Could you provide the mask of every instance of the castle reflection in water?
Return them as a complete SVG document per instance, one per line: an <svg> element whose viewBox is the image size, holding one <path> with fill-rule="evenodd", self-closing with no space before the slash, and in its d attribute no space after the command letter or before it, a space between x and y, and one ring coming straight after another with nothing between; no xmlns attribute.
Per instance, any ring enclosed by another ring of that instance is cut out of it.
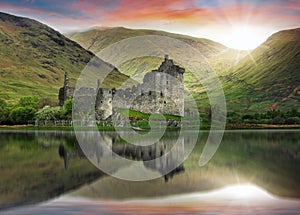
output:
<svg viewBox="0 0 300 215"><path fill-rule="evenodd" d="M141 144L128 143L121 138L116 132L101 132L101 143L99 143L98 133L94 132L87 132L89 131L80 134L85 137L83 138L90 141L84 145L83 150L79 147L77 147L73 150L68 151L64 145L60 144L58 149L59 155L64 161L65 168L67 168L69 162L72 162L72 157L77 156L83 157L87 156L91 160L95 160L94 164L99 167L101 166L103 162L111 161L113 163L115 159L125 158L134 161L142 161L144 168L157 172L168 182L173 176L184 172L185 170L183 162L185 154L184 145L184 141L185 137L178 134L170 136L166 134L158 141L152 144L153 139L149 137L141 140ZM120 169L113 167L109 173L114 173ZM119 166L123 168L125 166Z"/></svg>

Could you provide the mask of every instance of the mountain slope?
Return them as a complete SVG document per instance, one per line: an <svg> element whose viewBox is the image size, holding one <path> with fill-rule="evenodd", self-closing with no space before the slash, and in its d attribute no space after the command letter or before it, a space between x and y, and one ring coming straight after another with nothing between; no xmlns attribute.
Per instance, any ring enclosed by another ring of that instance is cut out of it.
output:
<svg viewBox="0 0 300 215"><path fill-rule="evenodd" d="M225 88L224 88L229 101L233 102L230 106L252 111L281 109L288 110L293 108L300 109L300 28L296 29L286 30L275 33L270 37L260 46L251 52L251 54L239 62L228 74L223 76L222 78Z"/></svg>
<svg viewBox="0 0 300 215"><path fill-rule="evenodd" d="M138 30L123 28L125 27L116 27L114 28L97 28L89 30L82 32L75 32L66 34L66 36L73 40L77 42L85 48L91 51L96 54L102 50L110 45L125 39L132 37L150 35L157 35L170 37L179 40L188 44L199 51L207 60L216 72L219 73L223 72L229 68L233 65L240 59L245 56L246 52L232 49L228 48L221 44L207 39L201 38L197 38L189 36L171 33L162 31L152 30L138 29ZM145 68L150 69L155 69L159 64L160 66L161 59L154 61L152 58L148 61L144 59L143 60L142 64L148 64ZM129 69L125 67L120 67L120 69L123 73L128 74L132 73L131 68ZM143 70L144 73L150 70Z"/></svg>
<svg viewBox="0 0 300 215"><path fill-rule="evenodd" d="M74 86L77 78L86 65L94 55L93 53L84 49L80 45L64 36L58 32L43 24L31 19L14 16L0 12L0 98L11 101L16 101L19 97L31 95L35 95L52 99L53 101L57 101L58 90L63 84L64 71L69 73L71 85ZM109 85L113 86L129 78L114 69L112 76L107 79Z"/></svg>
<svg viewBox="0 0 300 215"><path fill-rule="evenodd" d="M267 110L273 110L277 108L287 110L300 108L299 101L300 89L299 60L299 29L288 30L279 32L273 35L264 43L247 55L245 52L229 49L222 45L209 40L164 32L151 30L134 30L121 27L117 28L93 29L88 31L69 34L67 36L76 41L84 47L92 51L96 54L103 49L112 44L126 38L145 35L160 35L167 36L178 39L187 43L200 51L204 55L211 66L218 74L223 85L227 102L228 110L244 113L251 111L254 112L263 112ZM160 63L162 59L151 57L146 58L139 58L123 64L118 68L124 73L131 76L136 75L140 80L146 72L156 68ZM185 85L192 91L199 105L204 107L208 105L207 97L201 86L188 71L185 75Z"/></svg>
<svg viewBox="0 0 300 215"><path fill-rule="evenodd" d="M74 32L65 35L77 42L87 49L96 54L110 45L125 39L138 36L153 35L164 36L179 40L179 44L183 42L188 44L193 48L199 51L204 56L198 61L200 61L204 58L213 70L218 74L222 74L233 66L242 58L248 53L248 52L231 49L219 43L207 39L191 37L184 35L170 33L162 31L152 30L145 30L141 29L137 30L129 29L121 27L115 28L97 28L82 32ZM133 59L117 66L121 72L132 77L137 81L141 81L146 73L154 69L158 68L162 61L162 56L158 57L142 57ZM192 92L198 104L200 110L206 111L208 106L209 101L203 88L195 74L196 73L202 77L203 73L196 71L189 71L187 68L184 78L186 88L191 92ZM123 54L135 56L135 50L131 50L126 43L122 43L123 48L120 50L127 50L132 53L118 53L119 58L123 58ZM154 44L152 48L146 44L144 48L148 50L151 48L153 53L161 53L160 47L158 47ZM167 54L174 52L176 54L176 43L173 51L172 44L166 46L171 49ZM169 58L174 58L171 54ZM178 63L175 58L175 63ZM184 67L186 65L180 65Z"/></svg>
<svg viewBox="0 0 300 215"><path fill-rule="evenodd" d="M93 52L93 53L97 53L108 46L121 40L126 39L132 37L148 35L157 35L166 36L181 40L186 42L194 47L198 47L205 56L208 57L214 54L218 53L227 48L220 44L207 39L202 39L176 34L174 34L162 31L152 30L142 30L144 29L138 30L129 29L122 27L117 27L115 28L97 28L82 32L66 34L68 37L82 45L85 48Z"/></svg>

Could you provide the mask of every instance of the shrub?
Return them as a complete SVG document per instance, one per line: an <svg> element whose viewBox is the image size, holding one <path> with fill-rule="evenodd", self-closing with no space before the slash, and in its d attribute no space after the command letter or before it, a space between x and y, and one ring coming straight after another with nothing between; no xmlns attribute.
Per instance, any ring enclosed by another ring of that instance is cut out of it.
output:
<svg viewBox="0 0 300 215"><path fill-rule="evenodd" d="M33 120L35 117L36 110L30 107L17 107L11 111L9 115L9 119L10 119L12 123L17 124L26 124L29 120Z"/></svg>
<svg viewBox="0 0 300 215"><path fill-rule="evenodd" d="M44 106L46 107L42 107L44 108L40 110L36 113L36 119L41 120L53 120L60 119L61 117L61 107L56 107Z"/></svg>
<svg viewBox="0 0 300 215"><path fill-rule="evenodd" d="M9 109L7 103L4 101L6 100L0 99L0 124L3 124L8 122L9 120Z"/></svg>
<svg viewBox="0 0 300 215"><path fill-rule="evenodd" d="M67 99L69 100L65 101L63 108L62 114L62 118L67 119L71 119L72 117L72 110L73 100L71 99Z"/></svg>
<svg viewBox="0 0 300 215"><path fill-rule="evenodd" d="M18 105L20 107L29 107L37 110L39 107L39 97L35 96L26 96L28 97L24 97L20 98Z"/></svg>

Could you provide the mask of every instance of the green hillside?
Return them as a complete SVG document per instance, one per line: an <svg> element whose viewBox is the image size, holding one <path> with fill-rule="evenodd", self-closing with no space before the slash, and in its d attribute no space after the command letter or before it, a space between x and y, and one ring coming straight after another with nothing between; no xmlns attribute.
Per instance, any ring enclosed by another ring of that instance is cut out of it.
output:
<svg viewBox="0 0 300 215"><path fill-rule="evenodd" d="M77 42L85 48L91 51L96 54L102 50L110 45L122 40L132 37L150 35L154 35L165 36L177 39L188 44L199 51L207 60L213 68L217 73L223 72L232 66L236 64L239 59L245 56L246 52L232 49L228 48L221 44L207 39L201 38L197 38L189 36L171 33L162 31L152 30L138 29L140 30L129 29L122 27L118 27L114 28L97 28L82 32L75 32L66 34L66 36L73 40ZM139 72L145 72L150 71L147 69L155 69L161 63L161 59L157 59L156 61L152 59L143 59L140 64L147 65ZM123 66L119 68L121 72L123 72L126 74L132 74L132 67L128 68ZM133 70L137 68L134 66Z"/></svg>
<svg viewBox="0 0 300 215"><path fill-rule="evenodd" d="M261 45L253 51L226 74L221 77L224 84L224 89L229 102L230 107L235 110L258 111L281 109L281 110L300 109L300 28L282 31L281 31L274 34Z"/></svg>
<svg viewBox="0 0 300 215"><path fill-rule="evenodd" d="M65 35L73 40L78 42L80 44L85 48L95 53L100 51L108 46L121 40L126 39L132 37L148 35L155 35L168 36L174 38L179 39L186 42L191 45L200 49L203 54L207 57L218 53L227 48L220 44L207 39L201 39L182 35L169 33L168 32L152 30L137 30L129 29L122 27L117 27L115 28L97 28L89 30L84 32L72 33Z"/></svg>
<svg viewBox="0 0 300 215"><path fill-rule="evenodd" d="M77 78L82 70L94 55L93 53L97 53L112 44L126 38L145 35L159 35L171 37L187 43L202 53L213 69L217 72L223 85L229 110L244 113L252 113L278 109L284 110L299 109L300 92L299 57L299 46L300 29L285 30L272 35L268 40L248 55L244 52L231 49L210 40L152 30L135 30L123 28L113 28L93 29L83 32L71 33L67 35L71 40L45 25L33 20L0 13L0 98L13 102L24 96L36 95L43 98L49 98L56 102L58 90L62 85L64 72L68 72L70 77L70 84L74 86ZM112 73L106 80L105 87L116 87L130 76L135 76L140 80L146 72L158 68L162 59L157 57L135 58L119 66L121 73L115 68ZM206 93L192 73L187 70L185 76L185 85L194 95L201 109L207 110L208 104Z"/></svg>
<svg viewBox="0 0 300 215"><path fill-rule="evenodd" d="M241 52L237 50L230 49L218 43L205 39L197 38L160 31L150 30L135 30L120 27L116 28L108 28L92 29L84 32L72 33L66 35L76 41L84 47L96 54L103 49L112 44L126 38L145 35L161 35L171 37L185 42L200 51L204 56L209 64L217 73L223 85L227 102L228 110L243 113L254 113L277 109L284 110L299 109L300 85L299 65L300 59L299 48L299 29L288 30L279 32L273 35L263 44L251 52ZM120 71L130 76L135 76L140 80L146 72L158 67L161 62L161 58L151 57L134 59L119 66ZM208 103L206 94L201 86L194 77L190 71L185 72L185 86L193 93L201 109L207 109Z"/></svg>
<svg viewBox="0 0 300 215"><path fill-rule="evenodd" d="M165 36L176 39L189 45L199 51L210 66L218 74L222 74L234 66L241 58L245 56L247 52L235 50L213 41L207 39L191 37L189 36L170 33L162 31L150 30L134 30L121 27L115 28L97 28L82 32L74 32L65 35L77 42L87 49L96 54L110 45L127 38L146 35L154 35ZM146 73L159 67L163 59L162 57L146 57L136 58L117 66L121 72L132 77L136 80L141 81ZM206 112L208 107L209 102L206 94L202 86L194 74L199 71L192 71L186 70L184 78L186 88L193 93L194 97L197 101L200 112ZM153 53L160 53L160 47L153 46ZM170 52L177 52L172 49L172 45L167 47L171 48ZM126 44L122 44L124 50L126 50ZM152 46L146 46L145 49L149 48ZM136 51L128 49L129 52ZM179 63L175 59L175 63ZM118 53L118 56L123 54ZM186 65L180 65L184 67Z"/></svg>
<svg viewBox="0 0 300 215"><path fill-rule="evenodd" d="M48 98L57 102L58 89L63 85L64 72L69 72L70 84L74 86L77 78L86 65L94 55L93 53L84 49L80 45L64 36L58 32L43 24L31 19L14 16L0 12L0 98L4 99L10 102L14 102L23 96L27 96L36 95L42 98ZM128 77L120 73L115 69L107 80L108 86L115 86L127 79Z"/></svg>

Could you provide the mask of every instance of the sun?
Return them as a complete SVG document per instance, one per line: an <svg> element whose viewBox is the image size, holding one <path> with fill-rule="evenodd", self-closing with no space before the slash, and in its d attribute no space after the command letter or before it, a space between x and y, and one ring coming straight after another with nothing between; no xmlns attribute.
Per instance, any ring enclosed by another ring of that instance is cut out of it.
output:
<svg viewBox="0 0 300 215"><path fill-rule="evenodd" d="M227 40L227 44L226 44L228 47L240 50L250 50L255 48L260 45L263 41L262 36L260 31L252 27L246 26L234 26L231 31L228 35Z"/></svg>

